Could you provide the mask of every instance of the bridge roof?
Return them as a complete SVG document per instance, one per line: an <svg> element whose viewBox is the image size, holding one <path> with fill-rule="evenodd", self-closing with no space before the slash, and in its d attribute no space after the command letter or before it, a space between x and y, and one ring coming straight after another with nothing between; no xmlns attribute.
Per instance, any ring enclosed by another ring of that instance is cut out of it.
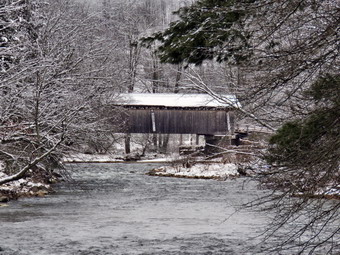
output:
<svg viewBox="0 0 340 255"><path fill-rule="evenodd" d="M220 95L220 98L215 98L207 94L181 94L159 93L126 93L124 94L120 94L116 102L117 105L127 106L142 107L158 107L181 108L240 108L241 106L235 95Z"/></svg>

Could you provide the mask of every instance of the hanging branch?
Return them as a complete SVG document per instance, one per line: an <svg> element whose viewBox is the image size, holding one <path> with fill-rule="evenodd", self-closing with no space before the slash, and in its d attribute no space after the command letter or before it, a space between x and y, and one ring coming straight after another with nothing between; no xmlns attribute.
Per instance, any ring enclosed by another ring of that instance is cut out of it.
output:
<svg viewBox="0 0 340 255"><path fill-rule="evenodd" d="M235 103L226 97L215 92L205 83L201 77L196 71L191 68L190 69L195 75L189 74L191 73L186 73L186 76L190 81L196 87L200 90L208 94L220 102L224 103L233 108ZM237 110L256 121L257 122L271 131L275 133L276 129L267 123L258 118L257 116L252 113L247 111L241 107L240 106Z"/></svg>

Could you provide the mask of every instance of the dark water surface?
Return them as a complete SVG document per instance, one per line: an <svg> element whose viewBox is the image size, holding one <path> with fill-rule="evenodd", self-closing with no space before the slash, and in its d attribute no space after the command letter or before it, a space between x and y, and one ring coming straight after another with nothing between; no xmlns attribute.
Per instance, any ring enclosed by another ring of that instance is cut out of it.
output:
<svg viewBox="0 0 340 255"><path fill-rule="evenodd" d="M263 192L256 189L256 184L247 182L242 178L225 181L168 178L147 176L144 172L156 166L153 164L78 164L69 166L76 184L65 183L57 186L57 193L44 198L33 198L10 202L8 207L0 207L0 254L38 254L150 254L260 254L260 246L254 246L259 240L256 236L261 234L266 224L267 215L249 211L236 212L241 203L254 199Z"/></svg>

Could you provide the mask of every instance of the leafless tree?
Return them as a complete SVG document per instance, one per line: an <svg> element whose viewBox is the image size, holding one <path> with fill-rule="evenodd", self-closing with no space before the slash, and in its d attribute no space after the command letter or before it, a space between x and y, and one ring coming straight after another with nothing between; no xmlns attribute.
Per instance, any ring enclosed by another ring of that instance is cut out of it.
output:
<svg viewBox="0 0 340 255"><path fill-rule="evenodd" d="M86 135L90 136L95 129L95 122L102 121L111 117L99 118L95 107L95 102L113 96L113 89L105 83L97 82L112 80L111 72L107 72L110 67L110 51L114 50L97 37L101 29L97 26L99 19L88 11L85 6L69 1L58 0L37 5L35 1L9 1L2 7L2 11L12 16L14 12L30 14L20 18L14 29L6 32L15 42L5 45L6 55L2 59L3 72L1 74L1 96L0 126L1 140L0 144L1 158L6 161L8 173L14 176L0 182L4 182L23 177L28 170L33 170L38 167L44 171L49 172L58 165L65 144L64 139L69 144Z"/></svg>

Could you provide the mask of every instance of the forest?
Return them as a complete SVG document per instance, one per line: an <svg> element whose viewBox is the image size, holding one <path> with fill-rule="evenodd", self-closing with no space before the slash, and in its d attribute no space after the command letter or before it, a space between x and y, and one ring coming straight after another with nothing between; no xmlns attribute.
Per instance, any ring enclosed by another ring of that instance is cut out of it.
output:
<svg viewBox="0 0 340 255"><path fill-rule="evenodd" d="M15 173L20 169L28 170L35 159L40 158L32 165L42 165L47 170L55 167L65 151L74 150L87 150L95 153L106 152L117 139L111 131L117 109L109 106L110 102L122 92L173 92L179 85L178 67L161 64L152 49L143 48L140 39L165 26L173 19L171 12L185 2L165 1L103 1L94 6L74 1L5 1L1 7L1 60L1 150L1 156L6 162L8 171Z"/></svg>

